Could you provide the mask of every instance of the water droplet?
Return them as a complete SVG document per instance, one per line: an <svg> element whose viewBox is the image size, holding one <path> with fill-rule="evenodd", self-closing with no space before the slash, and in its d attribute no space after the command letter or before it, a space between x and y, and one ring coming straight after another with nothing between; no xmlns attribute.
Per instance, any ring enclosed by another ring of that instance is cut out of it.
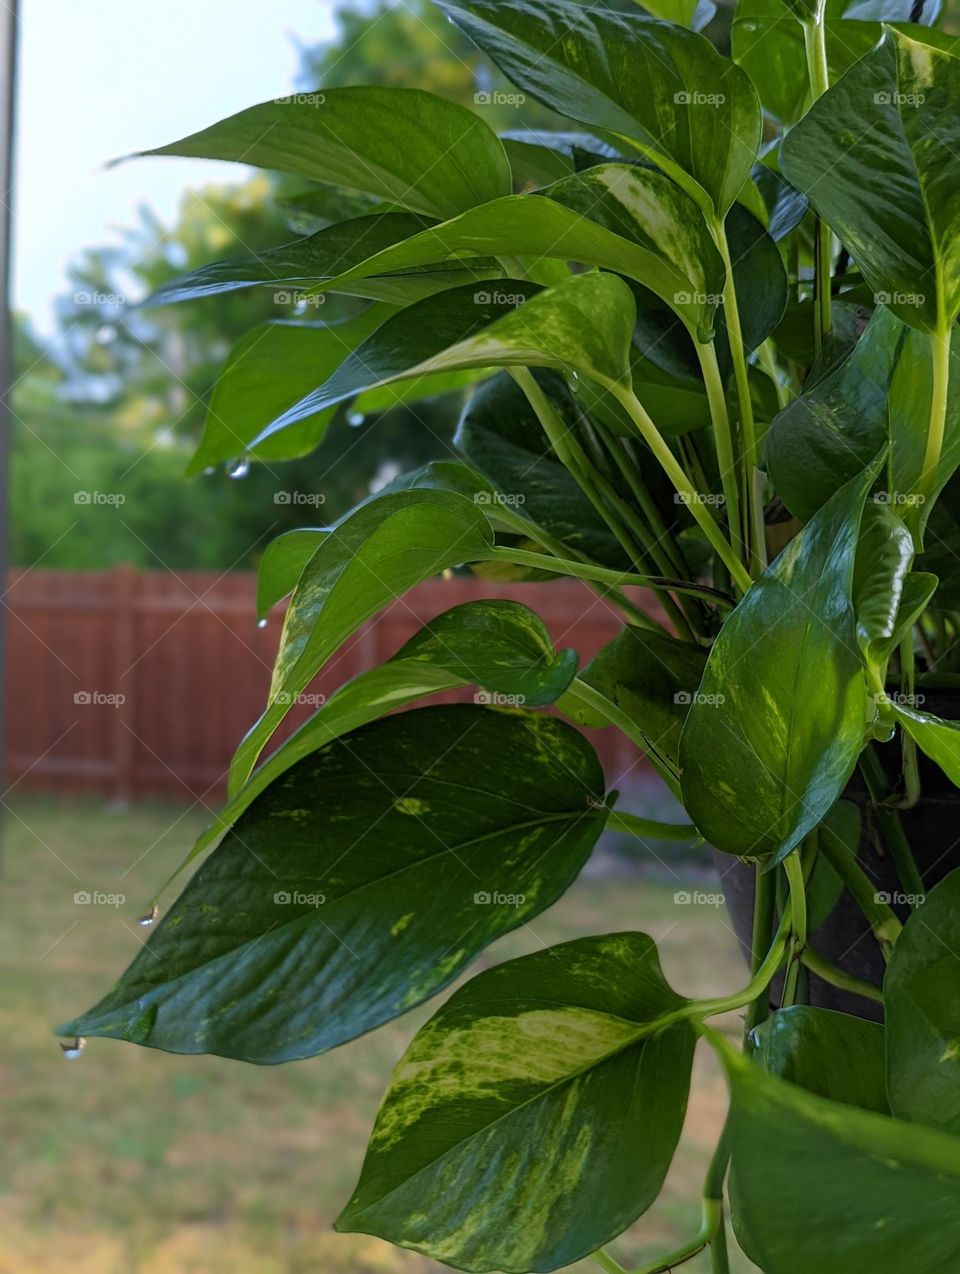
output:
<svg viewBox="0 0 960 1274"><path fill-rule="evenodd" d="M229 478L238 480L244 478L248 475L250 466L249 461L246 457L243 457L229 465L227 470Z"/></svg>
<svg viewBox="0 0 960 1274"><path fill-rule="evenodd" d="M66 1060L74 1060L80 1057L86 1043L86 1038L77 1036L73 1042L68 1042L60 1041L60 1047L63 1055Z"/></svg>
<svg viewBox="0 0 960 1274"><path fill-rule="evenodd" d="M265 617L258 620L256 626L259 629L263 629L267 627L268 621L266 617Z"/></svg>
<svg viewBox="0 0 960 1274"><path fill-rule="evenodd" d="M207 466L202 471L205 476L210 476L214 474L216 470L213 466Z"/></svg>
<svg viewBox="0 0 960 1274"><path fill-rule="evenodd" d="M359 427L363 425L365 421L365 414L361 412L349 412L347 418L348 424L353 427Z"/></svg>
<svg viewBox="0 0 960 1274"><path fill-rule="evenodd" d="M755 32L758 28L758 23L751 21L743 21L740 25L743 30L747 32Z"/></svg>
<svg viewBox="0 0 960 1274"><path fill-rule="evenodd" d="M138 923L144 927L148 927L152 925L156 919L158 914L158 907L155 903L150 910L139 918Z"/></svg>

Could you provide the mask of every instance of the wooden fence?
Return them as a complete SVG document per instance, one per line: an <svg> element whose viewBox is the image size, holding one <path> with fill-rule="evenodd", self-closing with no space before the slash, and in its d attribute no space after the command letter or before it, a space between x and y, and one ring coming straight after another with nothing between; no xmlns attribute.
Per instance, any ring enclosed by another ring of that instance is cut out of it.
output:
<svg viewBox="0 0 960 1274"><path fill-rule="evenodd" d="M12 571L5 600L8 631L7 695L7 782L25 788L103 792L122 802L145 794L194 800L220 797L231 752L264 705L280 627L279 611L262 630L255 625L255 576L248 574L138 572L123 565L105 572ZM397 601L344 645L310 687L313 693L329 694L347 679L388 657L423 624L455 604L502 595L528 604L542 616L558 646L572 646L585 661L616 634L621 622L615 609L576 581L507 585L458 578L430 580ZM590 732L612 782L637 764L637 751L614 730ZM290 728L311 711L298 705L291 713Z"/></svg>

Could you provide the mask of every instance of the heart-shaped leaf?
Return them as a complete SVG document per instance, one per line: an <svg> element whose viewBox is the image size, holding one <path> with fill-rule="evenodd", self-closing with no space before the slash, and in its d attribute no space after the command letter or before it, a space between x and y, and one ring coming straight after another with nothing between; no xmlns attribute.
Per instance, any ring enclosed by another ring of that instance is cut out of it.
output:
<svg viewBox="0 0 960 1274"><path fill-rule="evenodd" d="M604 7L586 7L569 0L526 0L522 3L505 3L501 0L438 0L440 6L514 83L559 113L626 143L657 164L709 212L723 217L744 185L757 154L761 128L759 101L746 73L719 54L705 38L680 27Z"/></svg>
<svg viewBox="0 0 960 1274"><path fill-rule="evenodd" d="M933 889L922 905L912 911L894 948L883 982L887 1043L887 1085L893 1113L903 1119L960 1134L960 1003L958 971L960 944L960 870L953 871Z"/></svg>
<svg viewBox="0 0 960 1274"><path fill-rule="evenodd" d="M301 93L253 106L192 135L143 154L188 156L232 161L298 175L376 196L400 207L442 219L510 192L510 168L501 143L477 115L454 103L418 89L360 86Z"/></svg>
<svg viewBox="0 0 960 1274"><path fill-rule="evenodd" d="M818 824L842 792L864 743L868 702L857 641L852 595L855 560L863 506L877 470L873 466L832 497L749 590L722 629L711 650L701 685L691 704L679 745L684 805L705 839L724 851L744 857L782 857Z"/></svg>
<svg viewBox="0 0 960 1274"><path fill-rule="evenodd" d="M258 797L199 870L114 989L97 1006L62 1029L62 1033L110 1036L176 1052L207 1052L266 1065L313 1055L379 1026L444 988L489 941L538 914L566 890L589 854L606 820L602 770L590 745L574 730L548 715L502 713L470 704L413 710L366 726L304 759Z"/></svg>
<svg viewBox="0 0 960 1274"><path fill-rule="evenodd" d="M688 1024L665 1025L685 1002L665 984L653 941L644 935L625 933L572 941L487 970L460 989L418 1034L396 1069L376 1123L356 1193L336 1224L338 1229L376 1234L461 1269L473 1271L549 1271L582 1258L625 1229L656 1197L672 1158L683 1122L695 1037Z"/></svg>
<svg viewBox="0 0 960 1274"><path fill-rule="evenodd" d="M952 166L960 134L960 60L888 28L879 43L818 100L782 143L781 164L789 181L808 195L813 206L842 240L877 297L908 325L930 332L947 330L960 312L960 207L955 199Z"/></svg>
<svg viewBox="0 0 960 1274"><path fill-rule="evenodd" d="M909 1268L911 1274L951 1274L960 1258L960 1228L956 1220L960 1203L960 1141L952 1136L823 1098L765 1073L714 1032L709 1038L724 1060L732 1095L729 1129L739 1220L748 1236L752 1256L767 1274L872 1274Z"/></svg>

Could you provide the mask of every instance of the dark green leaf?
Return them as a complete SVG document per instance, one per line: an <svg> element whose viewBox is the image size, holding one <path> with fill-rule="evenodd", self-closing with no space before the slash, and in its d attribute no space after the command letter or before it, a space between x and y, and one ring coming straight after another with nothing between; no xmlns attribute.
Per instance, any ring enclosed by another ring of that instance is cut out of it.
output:
<svg viewBox="0 0 960 1274"><path fill-rule="evenodd" d="M680 743L683 803L705 839L728 853L759 858L784 855L815 827L841 793L864 744L868 700L857 642L852 597L854 566L862 509L876 471L872 468L836 493L757 581L725 623L711 651L701 686L690 708Z"/></svg>
<svg viewBox="0 0 960 1274"><path fill-rule="evenodd" d="M378 197L410 210L443 219L510 192L510 168L500 140L468 109L418 89L359 86L300 93L248 108L197 133L144 154L189 156L233 161L299 175Z"/></svg>
<svg viewBox="0 0 960 1274"><path fill-rule="evenodd" d="M960 723L942 720L926 712L894 702L890 708L905 731L923 752L936 762L954 785L960 787Z"/></svg>
<svg viewBox="0 0 960 1274"><path fill-rule="evenodd" d="M910 915L896 944L884 978L884 1000L887 1029L887 1085L893 1113L903 1119L960 1134L960 903L960 870L953 870Z"/></svg>
<svg viewBox="0 0 960 1274"><path fill-rule="evenodd" d="M705 38L675 26L607 8L585 7L570 0L524 0L524 4L506 4L498 0L439 0L441 8L498 64L512 82L567 117L613 136L618 145L626 142L659 165L707 210L723 216L737 197L755 159L760 139L759 102L746 74L719 55Z"/></svg>
<svg viewBox="0 0 960 1274"><path fill-rule="evenodd" d="M663 980L654 943L645 935L629 933L587 938L548 949L482 973L455 994L417 1036L396 1069L375 1126L357 1191L337 1223L338 1229L376 1234L461 1269L476 1271L549 1271L582 1258L625 1229L656 1198L673 1155L683 1121L695 1036L685 1022L662 1030L663 1021L685 1004Z"/></svg>
<svg viewBox="0 0 960 1274"><path fill-rule="evenodd" d="M568 470L555 458L536 415L523 392L508 375L502 373L478 388L463 413L454 441L459 450L492 481L500 507L513 508L565 544L602 565L624 569L628 566L622 549ZM577 427L577 412L561 379L553 373L539 373L538 380L570 430Z"/></svg>
<svg viewBox="0 0 960 1274"><path fill-rule="evenodd" d="M258 797L196 874L109 996L62 1031L124 1039L173 1052L207 1052L266 1065L313 1055L381 1025L442 989L489 941L538 914L568 888L591 850L606 818L601 767L589 743L563 723L544 715L508 714L467 704L410 711L364 727L304 759Z"/></svg>
<svg viewBox="0 0 960 1274"><path fill-rule="evenodd" d="M787 179L809 196L813 206L839 236L877 296L907 324L929 332L953 323L960 308L960 209L954 196L952 164L960 139L960 60L887 29L879 43L822 96L784 141L780 161Z"/></svg>
<svg viewBox="0 0 960 1274"><path fill-rule="evenodd" d="M633 626L625 626L617 637L600 651L582 672L581 679L596 689L625 712L657 749L673 761L677 761L681 730L703 674L706 655L701 648ZM606 721L593 716L579 706L567 709L576 719L589 726L603 726Z"/></svg>
<svg viewBox="0 0 960 1274"><path fill-rule="evenodd" d="M839 1012L803 1005L796 1005L773 1013L753 1034L753 1058L766 1072L824 1098L883 1114L889 1114L884 1067L884 1029L881 1025Z"/></svg>
<svg viewBox="0 0 960 1274"><path fill-rule="evenodd" d="M732 1104L729 1124L739 1219L749 1237L752 1254L767 1274L869 1274L909 1270L911 1274L953 1274L960 1259L960 1141L948 1135L816 1096L797 1086L768 1075L713 1033L710 1038L722 1056L731 1086Z"/></svg>

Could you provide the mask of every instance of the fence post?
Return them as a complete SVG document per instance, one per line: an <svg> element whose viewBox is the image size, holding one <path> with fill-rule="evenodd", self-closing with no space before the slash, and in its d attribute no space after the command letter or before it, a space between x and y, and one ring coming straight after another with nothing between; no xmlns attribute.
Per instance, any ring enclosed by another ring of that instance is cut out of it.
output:
<svg viewBox="0 0 960 1274"><path fill-rule="evenodd" d="M114 667L118 672L117 689L124 697L116 706L113 735L113 799L117 805L126 805L132 800L134 783L133 768L135 739L132 730L136 681L136 674L131 672L136 658L135 645L135 620L137 573L130 563L117 563L112 570L113 589Z"/></svg>

